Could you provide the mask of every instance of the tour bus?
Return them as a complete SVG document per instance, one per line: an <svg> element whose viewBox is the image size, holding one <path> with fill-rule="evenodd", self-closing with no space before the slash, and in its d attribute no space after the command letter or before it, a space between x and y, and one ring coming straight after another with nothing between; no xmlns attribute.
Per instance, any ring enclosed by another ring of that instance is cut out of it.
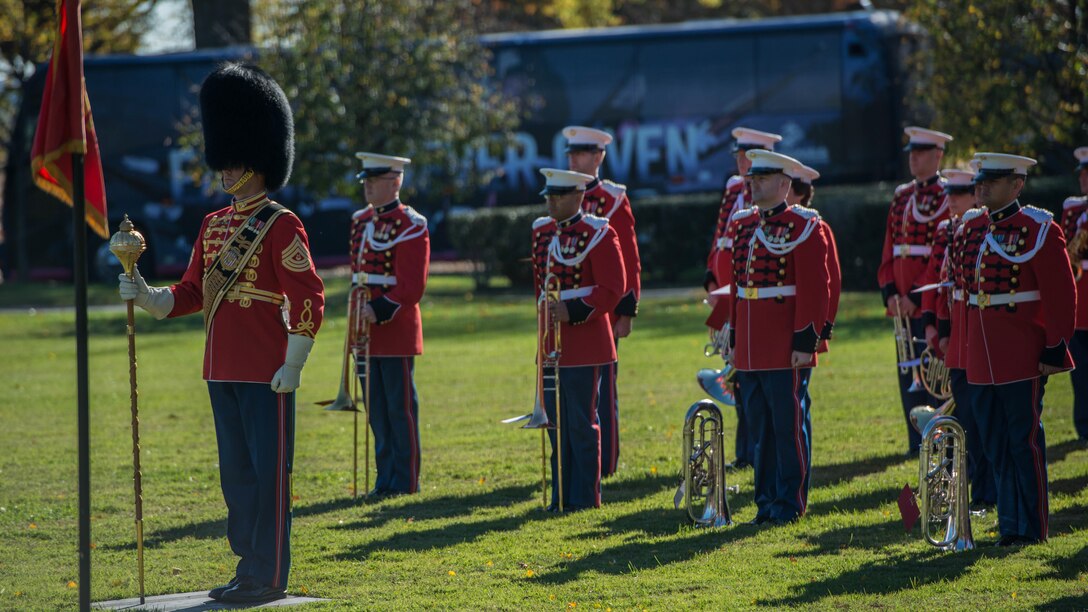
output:
<svg viewBox="0 0 1088 612"><path fill-rule="evenodd" d="M887 180L899 175L906 72L903 63L915 38L894 11L863 11L758 20L718 20L659 25L487 35L481 41L493 52L493 85L520 103L523 120L501 157L481 150L466 153L492 180L476 194L454 204L460 208L538 202L540 166L565 167L562 127L573 124L603 128L615 134L601 173L627 186L635 196L717 190L735 169L729 131L738 124L783 135L778 149L820 170L823 183ZM192 167L194 152L182 135L197 118L199 84L219 61L252 56L253 48L227 48L152 56L88 56L85 61L85 75L101 149L112 229L126 212L148 239L149 251L139 262L146 275L178 276L188 262L192 240L204 215L229 201ZM45 67L28 83L17 120L4 192L5 273L20 261L32 277L67 277L71 262L70 212L30 183L29 152L38 115ZM323 266L346 262L346 234L356 194L315 199L290 186L275 196L299 214L309 233L316 263ZM116 266L105 242L91 237L92 273L107 280ZM447 203L429 202L423 193L412 201L433 223L441 221ZM440 230L434 237L436 252L443 248Z"/></svg>
<svg viewBox="0 0 1088 612"><path fill-rule="evenodd" d="M572 124L606 129L616 137L608 148L601 174L628 186L633 193L668 193L718 190L735 167L730 130L739 125L783 135L778 151L797 158L822 172L822 183L891 180L900 173L907 58L916 39L896 11L852 12L754 20L719 20L660 25L488 35L482 39L492 49L495 78L505 94L519 100L525 117L512 145L498 158L479 151L476 162L483 168L502 169L490 186L496 201L530 202L540 183L537 169L543 166L565 167L563 127Z"/></svg>

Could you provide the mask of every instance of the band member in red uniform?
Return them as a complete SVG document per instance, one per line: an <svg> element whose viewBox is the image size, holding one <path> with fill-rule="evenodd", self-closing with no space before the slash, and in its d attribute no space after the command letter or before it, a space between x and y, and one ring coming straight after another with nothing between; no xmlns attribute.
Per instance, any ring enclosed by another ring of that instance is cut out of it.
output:
<svg viewBox="0 0 1088 612"><path fill-rule="evenodd" d="M908 331L914 339L914 351L917 356L924 348L925 325L922 316L922 295L913 291L924 284L923 279L930 259L938 223L947 217L948 204L938 172L946 143L953 139L948 134L918 127L904 129L909 138L908 146L910 170L914 180L897 187L888 215L882 258L878 271L878 279L887 316L894 317L900 314L909 320ZM898 366L900 397L908 438L907 458L917 458L921 435L910 424L909 412L916 405L935 405L935 400L915 381L911 368Z"/></svg>
<svg viewBox="0 0 1088 612"><path fill-rule="evenodd" d="M841 268L833 233L827 222L821 219L822 228L827 241L828 252L827 265L829 277L829 292L828 317L821 331L818 353L829 351L829 345L841 295ZM790 171L791 187L786 199L787 203L793 206L799 206L810 207L814 198L814 189L813 182L821 176L818 171L806 165L802 165L794 171Z"/></svg>
<svg viewBox="0 0 1088 612"><path fill-rule="evenodd" d="M578 126L569 126L562 130L568 142L567 155L570 170L593 176L594 180L586 186L582 207L583 213L607 219L619 238L624 263L626 291L613 312L608 314L616 341L630 335L633 318L637 316L638 301L640 294L640 275L641 267L632 208L624 186L599 178L599 169L606 155L606 148L613 140L611 135L601 130ZM598 403L601 432L602 478L612 475L618 469L619 443L617 371L619 362L614 362L605 371Z"/></svg>
<svg viewBox="0 0 1088 612"><path fill-rule="evenodd" d="M993 507L998 501L992 463L988 460L972 406L966 371L966 302L964 298L969 267L962 259L964 236L962 228L964 215L976 204L974 177L975 173L963 170L950 169L942 171L949 203L949 217L938 225L933 254L925 277L926 285L940 284L939 289L923 292L923 308L927 322L927 338L934 337L928 342L948 368L952 392L956 407L954 415L965 430L971 505L976 509ZM931 313L937 322L931 331L928 322ZM985 209L975 209L974 215L986 215Z"/></svg>
<svg viewBox="0 0 1088 612"><path fill-rule="evenodd" d="M236 603L261 602L284 598L290 565L291 482L294 442L295 389L322 320L324 302L323 285L312 264L307 235L299 218L266 195L286 184L293 161L293 124L289 103L279 86L257 66L228 62L207 77L201 88L200 99L207 165L221 174L222 188L234 197L231 205L205 216L183 279L172 287L148 287L137 271L133 280L119 276L121 298L131 300L158 319L203 312L206 334L203 374L208 386L218 446L221 484L228 511L227 537L233 551L240 557L233 580L208 592L212 599Z"/></svg>
<svg viewBox="0 0 1088 612"><path fill-rule="evenodd" d="M1088 276L1084 272L1088 267L1088 261L1085 257L1088 246L1088 175L1088 147L1080 147L1073 152L1078 163L1076 171L1081 196L1067 198L1063 205L1061 224L1068 241L1068 249L1077 284L1078 298L1076 328L1069 347L1076 367L1071 373L1074 399L1073 419L1075 431L1081 441L1088 442Z"/></svg>
<svg viewBox="0 0 1088 612"><path fill-rule="evenodd" d="M423 353L423 336L419 303L425 291L429 265L429 236L426 218L400 200L399 193L403 182L404 168L411 159L371 153L356 153L364 167L357 177L363 185L369 206L353 214L351 233L353 285L366 285L370 296L363 315L370 323L370 377L367 381L363 368L359 369L360 384L369 386L370 405L367 414L375 442L376 481L370 497L418 493L421 455L418 421L419 401L414 380L414 358Z"/></svg>
<svg viewBox="0 0 1088 612"><path fill-rule="evenodd" d="M976 179L979 201L990 211L988 216L965 214L965 261L972 266L968 271L967 293L967 374L972 396L972 407L996 475L998 522L1002 546L1043 542L1048 536L1048 492L1045 436L1041 420L1043 393L1048 376L1072 369L1072 360L1067 348L1075 326L1076 291L1062 232L1048 211L1020 205L1018 198L1025 183L1027 170L1036 163L1031 158L995 153L976 153L979 169Z"/></svg>
<svg viewBox="0 0 1088 612"><path fill-rule="evenodd" d="M730 219L735 212L752 206L751 190L746 176L751 162L746 156L748 150L774 150L774 145L783 139L780 135L738 126L730 132L734 139L734 156L737 166L737 174L728 177L723 188L719 208L719 214L707 263L707 269L704 280L704 288L710 293L725 285L714 273L721 266L729 267L731 262L732 237L727 234ZM735 439L735 459L728 467L732 469L743 469L751 466L754 456L755 436L749 434L749 429L744 413L742 395L738 389L739 381L734 377L733 392L738 422ZM730 295L708 295L708 303L716 310L707 321L716 331L720 329L719 322L722 318L729 325L728 315L732 310Z"/></svg>
<svg viewBox="0 0 1088 612"><path fill-rule="evenodd" d="M583 213L581 209L586 186L595 177L577 172L548 168L540 170L547 180L542 195L546 197L548 216L535 220L532 231L532 257L537 300L545 300L544 283L548 275L555 275L560 285L559 299L549 305L552 314L560 322L559 401L562 447L563 510L570 511L601 506L601 443L597 407L603 372L616 358L616 349L609 315L626 292L623 255L616 233L604 219ZM552 500L549 511L559 510L559 488L556 449L556 429L548 429L552 447ZM554 392L544 392L544 404L550 424L557 424ZM551 353L556 347L547 345L545 351Z"/></svg>
<svg viewBox="0 0 1088 612"><path fill-rule="evenodd" d="M731 266L717 269L725 282L734 285L732 351L747 418L757 440L754 466L757 513L751 524L784 524L795 520L806 512L810 477L811 437L810 399L808 385L821 332L827 322L830 277L827 268L827 241L819 215L812 209L790 205L785 201L791 185L790 173L795 173L802 164L793 158L764 150L753 150L745 153L752 162L749 172L755 207L735 212L728 233L734 237Z"/></svg>

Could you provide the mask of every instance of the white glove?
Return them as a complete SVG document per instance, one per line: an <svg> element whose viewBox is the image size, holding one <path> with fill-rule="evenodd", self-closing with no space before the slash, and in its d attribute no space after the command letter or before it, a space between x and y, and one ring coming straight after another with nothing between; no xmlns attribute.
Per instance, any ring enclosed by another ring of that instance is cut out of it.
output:
<svg viewBox="0 0 1088 612"><path fill-rule="evenodd" d="M132 300L135 305L142 308L157 319L163 319L173 310L174 302L173 292L169 288L149 287L136 266L134 266L132 280L124 272L118 276L119 284L119 293L123 301Z"/></svg>
<svg viewBox="0 0 1088 612"><path fill-rule="evenodd" d="M300 385L301 371L314 343L314 339L300 334L289 334L285 362L275 374L271 382L271 390L277 393L289 393L295 391Z"/></svg>

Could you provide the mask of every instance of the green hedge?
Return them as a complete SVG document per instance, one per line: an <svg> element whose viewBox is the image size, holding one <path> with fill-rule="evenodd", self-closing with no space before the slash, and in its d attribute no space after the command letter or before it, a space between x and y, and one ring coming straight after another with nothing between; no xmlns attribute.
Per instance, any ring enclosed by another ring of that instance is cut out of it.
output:
<svg viewBox="0 0 1088 612"><path fill-rule="evenodd" d="M717 213L718 203L716 194L632 198L643 268L643 284L651 286L697 286L701 283ZM895 185L890 183L817 187L814 204L833 229L839 250L844 288L848 290L875 290L888 206ZM492 274L508 277L514 286L527 287L531 282L531 266L529 258L531 224L534 219L545 214L544 204L480 210L452 216L448 227L453 245L462 257L477 262L477 284L483 288ZM1071 176L1032 178L1021 200L1057 212L1066 197L1076 192L1077 184Z"/></svg>

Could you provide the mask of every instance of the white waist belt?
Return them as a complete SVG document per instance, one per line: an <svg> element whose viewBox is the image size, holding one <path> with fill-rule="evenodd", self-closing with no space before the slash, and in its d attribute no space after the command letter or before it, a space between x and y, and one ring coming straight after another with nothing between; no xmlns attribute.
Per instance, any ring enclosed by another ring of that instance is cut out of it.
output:
<svg viewBox="0 0 1088 612"><path fill-rule="evenodd" d="M741 299L763 299L790 296L796 296L796 285L787 285L789 286L771 287L742 287L737 289L737 297Z"/></svg>
<svg viewBox="0 0 1088 612"><path fill-rule="evenodd" d="M362 284L373 285L396 285L397 283L395 276L380 274L370 274L363 272L352 273L352 283L358 285Z"/></svg>
<svg viewBox="0 0 1088 612"><path fill-rule="evenodd" d="M1083 270L1088 270L1088 259L1082 259L1080 263L1080 268Z"/></svg>
<svg viewBox="0 0 1088 612"><path fill-rule="evenodd" d="M952 297L954 301L964 301L964 293L962 289L958 289L953 289L952 293Z"/></svg>
<svg viewBox="0 0 1088 612"><path fill-rule="evenodd" d="M586 286L573 289L563 290L560 293L560 300L565 300L581 298L589 296L596 287L595 285L593 286Z"/></svg>
<svg viewBox="0 0 1088 612"><path fill-rule="evenodd" d="M1040 291L1035 290L1016 293L996 294L969 294L969 305L977 306L981 308L985 308L991 306L996 306L1035 301L1040 300Z"/></svg>
<svg viewBox="0 0 1088 612"><path fill-rule="evenodd" d="M733 240L723 237L719 238L716 244L718 249L721 250L729 248L732 248L733 244Z"/></svg>
<svg viewBox="0 0 1088 612"><path fill-rule="evenodd" d="M893 246L893 255L900 257L922 257L929 256L932 251L932 247L925 245L897 244Z"/></svg>

